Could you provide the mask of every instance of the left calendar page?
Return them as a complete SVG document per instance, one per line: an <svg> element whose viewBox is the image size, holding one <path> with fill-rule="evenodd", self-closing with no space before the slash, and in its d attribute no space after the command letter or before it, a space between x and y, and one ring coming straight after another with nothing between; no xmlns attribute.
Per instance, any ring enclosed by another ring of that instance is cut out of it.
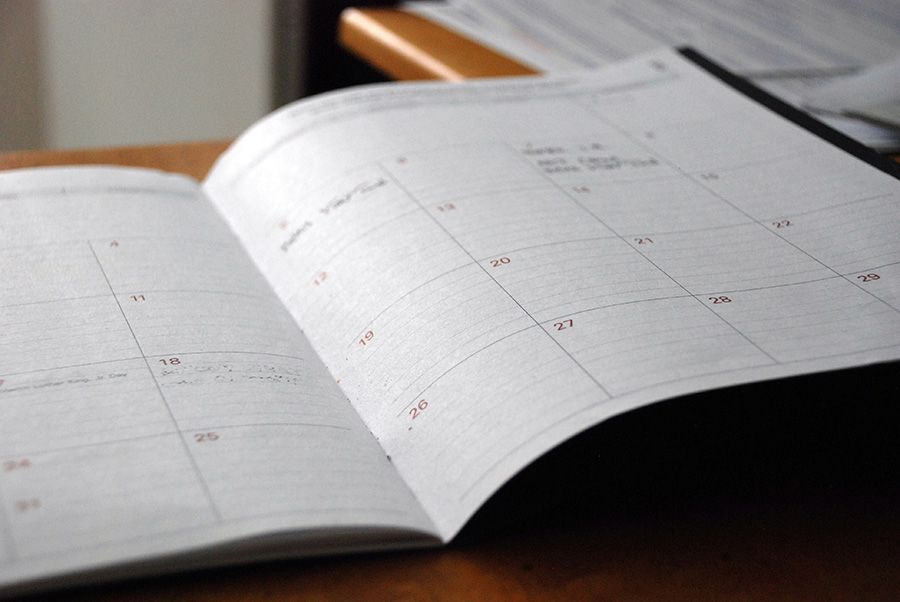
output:
<svg viewBox="0 0 900 602"><path fill-rule="evenodd" d="M129 573L176 568L269 554L312 553L431 540L434 527L280 302L193 179L146 170L92 167L22 170L0 174L0 460L0 588L118 567Z"/></svg>

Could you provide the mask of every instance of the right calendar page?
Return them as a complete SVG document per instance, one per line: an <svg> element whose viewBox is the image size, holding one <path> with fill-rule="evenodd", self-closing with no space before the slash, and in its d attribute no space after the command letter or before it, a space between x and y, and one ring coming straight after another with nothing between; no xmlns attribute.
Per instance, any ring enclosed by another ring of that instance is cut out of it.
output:
<svg viewBox="0 0 900 602"><path fill-rule="evenodd" d="M675 51L662 50L594 72L551 77L496 80L464 85L430 84L371 87L288 106L251 128L220 161L204 187L447 540L495 490L529 462L567 438L611 416L651 402L712 388L900 358L900 185L860 149L762 95Z"/></svg>

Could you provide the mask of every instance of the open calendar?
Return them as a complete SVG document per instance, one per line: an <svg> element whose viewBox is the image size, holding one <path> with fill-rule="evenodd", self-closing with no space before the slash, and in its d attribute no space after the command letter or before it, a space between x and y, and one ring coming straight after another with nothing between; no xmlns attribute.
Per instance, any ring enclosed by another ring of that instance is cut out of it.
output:
<svg viewBox="0 0 900 602"><path fill-rule="evenodd" d="M267 557L439 544L450 540L486 499L521 469L568 438L619 413L688 392L900 359L900 185L886 163L689 53L661 50L595 72L467 83L380 85L333 93L286 106L253 126L222 156L205 182L152 171L105 167L34 169L0 175L0 591Z"/></svg>

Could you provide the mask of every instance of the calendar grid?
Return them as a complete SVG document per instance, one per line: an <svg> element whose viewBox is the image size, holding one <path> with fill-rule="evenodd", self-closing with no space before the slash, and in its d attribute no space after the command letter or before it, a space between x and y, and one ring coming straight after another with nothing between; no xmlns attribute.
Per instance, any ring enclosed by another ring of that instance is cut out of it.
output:
<svg viewBox="0 0 900 602"><path fill-rule="evenodd" d="M199 196L196 188L181 192L140 187L51 187L40 189L25 186L0 209L16 212L16 202L31 203L38 223L51 217L67 227L34 232L27 222L0 249L0 261L7 261L7 285L2 310L8 336L1 348L4 412L24 419L22 430L6 430L0 461L2 564L23 567L32 559L61 557L69 550L84 548L85 536L105 538L101 547L236 524L258 518L302 515L339 517L344 523L369 512L375 522L416 524L422 518L383 456L362 453L362 448L378 446L353 420L359 421L327 375L315 372L317 358L289 334L295 327L210 205L184 203ZM269 456L279 446L298 460L330 448L341 450L298 472L273 470ZM297 487L311 473L327 474L316 492L304 500L279 499L277 492ZM109 197L126 192L129 200L110 222L98 218ZM324 502L341 483L359 492L338 506ZM222 470L223 461L237 453L242 455L233 487ZM169 487L177 508L164 517L153 517L169 500L158 499ZM84 479L71 489L58 483L60 479ZM114 177L161 179L122 171ZM109 491L104 480L116 478L117 488ZM23 509L10 516L14 501ZM12 475L12 462L24 462ZM61 538L49 532L57 525Z"/></svg>
<svg viewBox="0 0 900 602"><path fill-rule="evenodd" d="M597 387L606 397L610 397L609 393L596 377L592 374L573 357L570 352L555 339L546 328L527 311L514 296L507 291L484 267L472 254L469 250L464 247L432 214L426 211L420 200L410 193L385 166L381 165L382 169L401 191L434 221L436 225L468 255L472 262L478 266L521 310L539 328L559 347L579 369L592 380ZM405 411L415 401L410 401L401 411Z"/></svg>
<svg viewBox="0 0 900 602"><path fill-rule="evenodd" d="M900 241L892 228L900 214L894 181L782 120L697 70L675 53L662 52L606 74L572 75L547 82L487 82L454 88L431 86L344 93L276 114L227 152L202 187L152 172L90 168L0 174L0 218L4 225L0 360L1 450L0 581L11 584L50 567L57 574L191 548L185 542L225 544L245 536L263 539L275 529L389 529L450 539L487 497L537 456L602 420L648 403L723 387L900 358Z"/></svg>
<svg viewBox="0 0 900 602"><path fill-rule="evenodd" d="M686 293L694 299L705 309L714 315L775 364L780 362L748 337L734 325L718 313L714 311L696 295L692 293L680 282L645 254L630 244L628 240L598 216L587 208L574 196L566 189L548 177L542 171L535 169L543 177L552 183L567 197L587 214L600 223L607 229L615 233L620 240L631 248L646 261L662 273ZM508 147L512 152L518 156L514 148ZM653 152L654 156L659 157L658 153Z"/></svg>
<svg viewBox="0 0 900 602"><path fill-rule="evenodd" d="M601 114L587 107L595 116L606 125L628 137L632 142L643 147L665 162L673 169L698 185L730 207L746 216L766 232L778 238L833 273L837 277L844 279L864 293L883 303L896 312L900 313L900 308L894 306L860 285L853 279L849 278L782 235L766 226L763 222L748 213L743 209L726 198L701 178L687 172L671 159L662 155L645 142L617 124L611 122ZM847 201L843 204L853 204L877 198L884 198L890 195L879 195L865 196Z"/></svg>
<svg viewBox="0 0 900 602"><path fill-rule="evenodd" d="M526 161L522 161L546 180L550 186L560 191L576 205L611 232L614 236L571 239L501 250L499 254L511 254L518 251L577 242L588 242L613 237L619 239L683 290L685 294L653 297L620 303L599 306L572 312L560 314L554 317L537 321L495 278L491 278L517 305L547 333L546 326L558 320L580 314L623 305L669 299L692 298L767 358L775 365L796 363L792 361L778 360L749 337L736 326L703 302L702 297L712 294L747 292L777 289L836 279L851 280L816 259L816 261L833 272L833 276L795 281L772 285L721 290L717 289L693 294L680 282L638 249L631 245L625 235L621 234L586 207L568 190ZM397 179L397 175L390 171L381 161L375 164L383 170L402 193L417 204L422 212L427 215L470 257L473 263L477 263L488 276L490 276L481 263L498 253L478 259L440 223L428 209L428 207ZM466 361L493 345L527 329L527 327L508 334L477 349L445 370L425 386L418 389L416 394L407 398L411 400L395 415L400 416L419 398L438 381ZM399 298L379 310L359 334L360 337L371 324L405 298L420 288L462 268L465 264L442 273L406 292ZM636 137L622 131L632 140L678 171L681 177L703 185L703 182L680 169L670 160L664 157ZM704 186L725 204L741 212L748 220L745 224L759 225L768 234L772 234L802 251L795 245L774 233L761 222L735 206L706 186ZM714 226L684 230L672 230L671 233L704 231L738 227L743 224L733 224L725 226ZM609 398L617 397L608 393L598 380L566 350L567 355L598 384ZM885 197L889 195L874 195L865 198L846 201L845 204L853 204L866 200ZM506 147L514 156L520 156L516 149L507 142ZM735 370L705 372L710 375L729 373ZM346 249L359 242L358 238L343 247ZM411 212L403 212L399 216L406 217ZM883 266L874 266L867 269L876 269ZM893 265L899 262L892 262L884 265ZM459 200L455 197L448 197L454 201ZM555 343L562 346L552 335ZM804 251L811 259L815 258ZM643 389L637 389L630 392L637 392ZM679 382L677 380L663 382ZM815 356L825 358L830 356ZM414 152L406 155L413 156Z"/></svg>
<svg viewBox="0 0 900 602"><path fill-rule="evenodd" d="M585 242L610 238L617 238L632 247L628 242L628 237L639 234L648 235L690 233L696 233L740 227L744 225L752 224L761 226L767 234L774 234L764 224L765 220L759 220L742 211L747 221L743 223L692 228L667 230L663 232L651 231L637 231L630 233L619 233L594 214L563 186L544 175L548 189L559 190L580 208L612 232L610 236L570 239L498 250L499 254L507 254L549 246L562 245L577 242ZM850 280L847 276L861 272L894 265L899 262L890 262L856 270L846 273L840 273L821 262L816 261L833 272L832 276L795 281L772 285L721 289L711 289L696 293L689 293L677 280L667 273L637 249L633 249L640 255L684 290L686 295L671 295L659 297L651 297L625 303L637 303L662 299L675 299L691 296L712 312L702 301L701 297L715 293L735 293L775 289L839 278ZM464 263L431 278L406 291L389 304L381 308L355 335L348 344L349 348L365 333L371 323L376 322L382 315L391 310L394 306L422 288L444 277L468 266L471 263ZM341 249L332 252L322 263L327 266L343 253L362 241L365 237L398 219L402 219L416 212L431 216L429 209L422 201L415 198L407 189L403 192L418 203L418 207L410 211L402 212L392 220L378 225L346 243ZM845 201L824 209L792 214L801 215L823 211L838 207L891 196L887 194L881 194ZM542 325L561 318L620 305L615 303L557 315L553 318L541 320ZM773 361L779 363L744 334L740 333L732 324L728 325ZM686 178L697 183L703 183L685 172L679 171L679 176L674 177ZM371 166L385 167L381 160L374 163L357 165L355 169ZM484 262L498 253L473 259L477 263ZM651 152L677 169L675 165L649 148ZM723 203L738 210L734 205L721 198ZM396 176L392 174L392 181L399 186ZM509 142L505 145L518 155ZM721 321L728 323L724 318L713 312ZM459 198L451 195L447 199L455 201ZM510 191L525 190L521 188L509 188ZM417 153L407 153L407 156L415 156ZM643 145L638 138L632 137L637 142ZM665 179L673 179L672 175Z"/></svg>
<svg viewBox="0 0 900 602"><path fill-rule="evenodd" d="M873 297L894 295L893 270L865 294L845 284L861 271L891 270L896 252L882 227L867 247L860 239L876 218L895 219L886 183L855 187L866 171L841 162L824 144L717 84L666 58L652 67L669 71L664 85L599 96L587 89L533 98L511 91L500 100L473 92L466 105L467 127L420 137L417 130L430 131L430 114L440 125L446 114L423 103L414 125L398 123L387 110L371 116L386 131L410 129L376 145L358 138L353 117L299 112L274 119L287 131L299 127L308 139L265 136L237 151L210 187L222 196L215 200L282 295L283 300L398 467L410 467L412 476L438 469L448 485L437 488L470 511L516 467L529 461L535 444L603 411L715 386L813 371L817 365L855 364L895 353L890 337L899 324ZM339 166L309 173L297 170L320 129L341 142L329 147ZM250 215L244 193L283 177L295 184L290 195L275 195L262 216ZM390 184L356 196L341 209L342 220L320 218L316 208L369 186L384 173ZM843 244L865 246L859 253L829 252L828 227L860 207L839 234ZM314 223L291 249L271 250L282 236L276 227ZM414 485L435 513L456 511L425 479ZM681 101L690 86L709 91L694 106ZM780 193L776 184L789 174L796 187ZM769 188L752 182L756 173L772 174ZM753 212L727 200L739 190ZM835 262L821 257L805 244L832 254ZM834 174L843 172L848 183L846 193ZM848 330L865 334L845 342ZM723 149L724 132L736 143ZM816 181L825 172L834 185ZM566 351L558 362L551 347ZM485 437L486 424L498 431ZM353 111L366 101L354 98Z"/></svg>
<svg viewBox="0 0 900 602"><path fill-rule="evenodd" d="M692 293L677 279L629 242L626 234L620 233L583 204L569 190L527 161L520 161L537 173L548 183L547 187L561 192L575 205L611 232L611 236L598 236L557 240L550 243L544 243L500 249L489 255L477 257L442 224L431 211L433 207L419 197L400 181L400 176L388 168L382 160L371 164L382 170L403 195L417 204L417 210L403 211L386 222L380 223L370 228L360 236L344 243L342 247L328 256L323 265L330 265L338 257L361 243L366 236L389 224L407 218L416 211L427 216L450 239L464 252L471 262L478 264L482 271L532 319L548 335L547 326L558 320L594 311L631 304L688 298L693 299L769 360L772 365L789 365L804 361L834 357L834 354L815 355L799 360L785 360L776 358L735 325L701 300L706 295L774 290L839 279L850 280L846 276L829 267L833 275L824 277L795 280L777 284L739 288L711 289L707 291ZM652 297L597 306L572 312L561 313L551 318L538 320L528 312L516 297L511 293L485 269L483 263L492 257L545 247L582 242L602 241L607 239L616 239L624 243L637 255L658 270L679 287L683 294ZM398 402L402 396L409 400L395 416L400 417L433 386L469 360L497 344L534 327L530 326L504 334L477 348L452 364L422 386L416 388L417 393L411 397L403 390L393 398ZM436 275L420 283L378 310L358 332L356 340L384 315L417 291L472 264L464 263ZM746 221L727 225L718 225L695 228L666 230L667 234L702 232L759 225L767 235L774 234L778 239L791 242L774 233L761 221L742 211L719 195L714 194L720 202L740 212ZM678 172L678 177L703 185L699 179L686 172L635 137L624 132L632 140ZM609 398L619 397L608 392L590 371L578 361L558 340L551 336L556 344L565 350L567 356L599 386ZM830 206L830 210L842 205L852 205L863 201L884 198L891 195L880 194L846 201ZM680 382L687 379L676 378L629 390L629 394L636 393L661 385ZM704 375L718 375L738 372L743 369L705 370ZM522 158L519 153L509 142L503 146L517 157ZM457 203L461 197L450 195L445 199ZM416 152L408 152L403 155L410 158L417 156ZM885 266L893 265L898 262L881 264ZM875 347L873 350L893 347ZM824 267L828 267L820 261L815 260ZM713 193L709 186L702 186ZM804 252L811 260L815 258ZM806 273L802 270L796 274ZM348 349L354 345L350 342Z"/></svg>
<svg viewBox="0 0 900 602"><path fill-rule="evenodd" d="M115 301L133 339L140 353L142 359L159 395L159 399L165 407L175 431L178 432L182 450L188 459L193 469L195 477L202 488L208 501L209 507L213 515L219 523L223 520L222 515L214 499L207 481L200 469L195 458L184 439L178 427L178 422L153 370L138 338L123 308L92 243L88 242L91 251Z"/></svg>

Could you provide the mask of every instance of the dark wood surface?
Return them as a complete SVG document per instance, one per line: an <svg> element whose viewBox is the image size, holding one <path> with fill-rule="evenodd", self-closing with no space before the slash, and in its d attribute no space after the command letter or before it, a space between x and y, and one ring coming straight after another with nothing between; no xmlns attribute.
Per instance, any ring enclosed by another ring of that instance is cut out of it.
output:
<svg viewBox="0 0 900 602"><path fill-rule="evenodd" d="M230 141L217 141L162 145L47 151L24 151L0 153L0 170L46 166L97 164L108 164L126 166L153 168L161 170L182 173L200 180L204 177L220 154L226 149Z"/></svg>
<svg viewBox="0 0 900 602"><path fill-rule="evenodd" d="M479 77L491 77L536 74L535 70L428 20L398 9L350 8L342 13L338 33L339 40L347 48L394 79L403 80L437 79L453 81Z"/></svg>

